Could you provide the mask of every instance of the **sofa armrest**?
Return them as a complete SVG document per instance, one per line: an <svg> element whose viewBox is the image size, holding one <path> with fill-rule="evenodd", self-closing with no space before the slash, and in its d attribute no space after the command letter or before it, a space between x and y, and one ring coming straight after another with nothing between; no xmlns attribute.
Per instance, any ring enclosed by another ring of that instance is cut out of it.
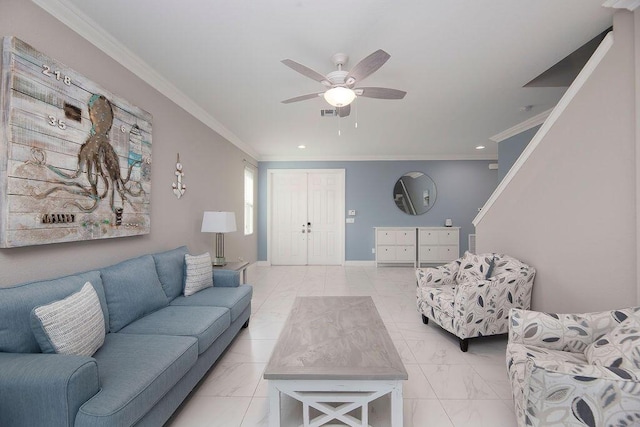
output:
<svg viewBox="0 0 640 427"><path fill-rule="evenodd" d="M578 353L583 353L587 346L598 339L603 335L613 329L630 315L640 313L640 307L579 314L567 314L545 313L526 310L513 309L510 315L509 334L509 342L524 344L555 350L568 351Z"/></svg>
<svg viewBox="0 0 640 427"><path fill-rule="evenodd" d="M489 335L507 333L509 325L507 320L511 308L529 308L530 304L532 288L532 279L525 277L512 280L505 280L493 278L459 284L455 289L454 300L454 327L458 333L458 336L463 338L479 335Z"/></svg>
<svg viewBox="0 0 640 427"><path fill-rule="evenodd" d="M0 353L0 412L2 419L0 424L10 426L73 426L77 412L82 405L99 391L100 385L96 360L91 357L50 354Z"/></svg>
<svg viewBox="0 0 640 427"><path fill-rule="evenodd" d="M533 426L564 425L568 426L579 425L638 425L640 421L640 382L638 378L640 372L616 368L610 368L591 365L580 365L572 363L560 363L556 361L531 360L527 361L527 370L530 374L524 388L526 414Z"/></svg>
<svg viewBox="0 0 640 427"><path fill-rule="evenodd" d="M240 287L240 272L238 271L219 269L213 269L213 279L214 287Z"/></svg>
<svg viewBox="0 0 640 427"><path fill-rule="evenodd" d="M416 271L417 287L437 287L445 285L456 285L455 278L460 265L458 261L454 261L437 267L417 268Z"/></svg>

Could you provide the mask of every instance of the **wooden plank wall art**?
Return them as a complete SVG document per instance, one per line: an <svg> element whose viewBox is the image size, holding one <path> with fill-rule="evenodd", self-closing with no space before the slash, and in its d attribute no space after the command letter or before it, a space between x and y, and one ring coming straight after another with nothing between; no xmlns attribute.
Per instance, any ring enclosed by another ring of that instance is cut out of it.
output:
<svg viewBox="0 0 640 427"><path fill-rule="evenodd" d="M116 96L57 61L46 56L15 37L4 37L2 45L2 59L0 97L1 112L0 125L1 138L0 157L0 247L4 248L84 240L90 240L146 234L150 233L150 218L152 118L150 114Z"/></svg>

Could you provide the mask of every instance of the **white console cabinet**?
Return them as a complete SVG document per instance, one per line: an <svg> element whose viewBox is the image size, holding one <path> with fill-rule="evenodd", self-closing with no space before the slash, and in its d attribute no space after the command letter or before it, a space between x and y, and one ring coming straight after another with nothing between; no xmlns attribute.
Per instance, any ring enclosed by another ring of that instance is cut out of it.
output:
<svg viewBox="0 0 640 427"><path fill-rule="evenodd" d="M418 230L418 266L425 264L440 264L450 262L458 258L460 250L459 241L459 227L420 227Z"/></svg>
<svg viewBox="0 0 640 427"><path fill-rule="evenodd" d="M416 227L375 227L375 243L376 265L390 263L409 263L416 267L416 252L417 248L416 239Z"/></svg>

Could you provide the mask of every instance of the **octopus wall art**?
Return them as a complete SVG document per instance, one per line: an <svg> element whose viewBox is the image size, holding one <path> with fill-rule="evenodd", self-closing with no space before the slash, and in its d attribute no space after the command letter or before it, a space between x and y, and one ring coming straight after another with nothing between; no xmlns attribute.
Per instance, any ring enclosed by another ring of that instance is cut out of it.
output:
<svg viewBox="0 0 640 427"><path fill-rule="evenodd" d="M8 72L10 78L1 80L0 104L7 113L2 115L3 134L0 170L7 175L0 175L0 199L4 205L0 215L0 247L9 247L148 234L150 230L151 152L152 115L103 89L62 64L46 56L14 37L8 37L3 40L2 72Z"/></svg>

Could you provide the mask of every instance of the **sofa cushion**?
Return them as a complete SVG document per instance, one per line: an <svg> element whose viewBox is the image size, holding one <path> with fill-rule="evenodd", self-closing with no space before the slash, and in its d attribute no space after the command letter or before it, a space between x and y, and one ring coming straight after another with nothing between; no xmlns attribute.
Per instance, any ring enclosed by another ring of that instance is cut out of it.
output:
<svg viewBox="0 0 640 427"><path fill-rule="evenodd" d="M151 255L145 255L140 257L127 260L115 265L101 269L101 271L107 304L110 315L110 328L112 332L116 332L131 322L168 304L168 299L164 292L157 274L154 260Z"/></svg>
<svg viewBox="0 0 640 427"><path fill-rule="evenodd" d="M587 363L587 359L583 354L566 351L556 350L530 345L515 343L509 343L506 350L507 360L507 366L514 390L517 388L524 389L524 385L526 381L526 373L527 364L530 360L534 363L542 361L563 364L567 363L578 365L583 365Z"/></svg>
<svg viewBox="0 0 640 427"><path fill-rule="evenodd" d="M197 306L220 307L225 307L230 310L231 318L231 322L234 322L239 316L249 305L251 301L253 287L249 285L241 285L237 287L213 287L205 289L191 296L187 297L182 296L175 299L171 302L171 305L182 306Z"/></svg>
<svg viewBox="0 0 640 427"><path fill-rule="evenodd" d="M524 405L525 399L529 392L529 384L531 377L531 370L535 364L549 362L560 364L577 365L575 366L583 365L587 363L585 356L581 353L544 348L530 345L509 342L507 346L506 355L507 368L513 394L516 410L516 414L524 414L527 409ZM556 397L562 398L562 393L556 393Z"/></svg>
<svg viewBox="0 0 640 427"><path fill-rule="evenodd" d="M480 255L476 255L466 251L461 260L460 266L456 278L456 282L459 284L474 281L485 280L491 264L492 256L486 256L486 254Z"/></svg>
<svg viewBox="0 0 640 427"><path fill-rule="evenodd" d="M105 329L104 318L98 297L92 285L88 281L81 290L59 301L36 307L32 310L31 317L32 329L43 353L71 354L89 356L93 355L103 344L105 336Z"/></svg>
<svg viewBox="0 0 640 427"><path fill-rule="evenodd" d="M120 330L119 333L172 335L179 336L192 336L198 340L198 354L202 354L231 324L230 309L222 307L169 306L168 306L137 320Z"/></svg>
<svg viewBox="0 0 640 427"><path fill-rule="evenodd" d="M425 289L427 300L430 305L435 307L447 315L447 316L454 317L454 309L453 311L454 304L454 287L444 286L446 287L434 288L427 288Z"/></svg>
<svg viewBox="0 0 640 427"><path fill-rule="evenodd" d="M74 275L49 280L26 283L6 288L0 288L0 352L21 353L40 353L41 349L32 331L30 320L31 312L34 307L62 299L80 290L86 282L90 282L97 293L105 319L105 330L109 331L109 316L100 271L91 271Z"/></svg>
<svg viewBox="0 0 640 427"><path fill-rule="evenodd" d="M158 276L164 291L169 300L171 300L182 294L184 281L184 256L189 253L186 246L181 247L152 255L155 263Z"/></svg>
<svg viewBox="0 0 640 427"><path fill-rule="evenodd" d="M640 317L631 315L608 333L604 335L588 346L585 350L585 355L589 363L606 367L624 368L634 370L640 369Z"/></svg>
<svg viewBox="0 0 640 427"><path fill-rule="evenodd" d="M197 360L197 341L194 337L111 333L106 336L104 346L93 355L97 363L101 386L101 391L82 405L76 417L75 425L88 425L96 427L125 426L132 426L143 416L187 373Z"/></svg>
<svg viewBox="0 0 640 427"><path fill-rule="evenodd" d="M187 254L185 256L185 273L184 296L190 296L206 288L213 286L213 282L212 261L209 252L195 256Z"/></svg>

